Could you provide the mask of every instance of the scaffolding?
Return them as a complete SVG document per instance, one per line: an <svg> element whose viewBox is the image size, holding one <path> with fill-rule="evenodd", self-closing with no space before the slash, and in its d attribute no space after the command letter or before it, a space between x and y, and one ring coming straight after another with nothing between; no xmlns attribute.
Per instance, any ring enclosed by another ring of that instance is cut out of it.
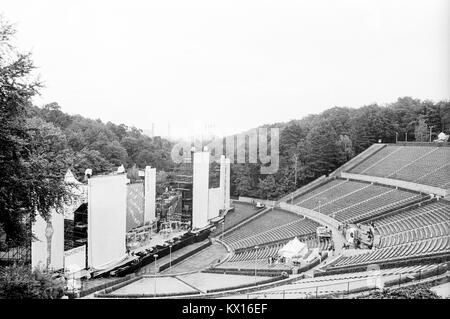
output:
<svg viewBox="0 0 450 319"><path fill-rule="evenodd" d="M192 223L192 203L193 179L193 175L192 156L189 158L185 158L179 166L175 168L173 180L170 183L171 188L177 192L181 195L181 208L179 211L179 216L172 216L175 218L170 220L175 220L179 221L183 223Z"/></svg>

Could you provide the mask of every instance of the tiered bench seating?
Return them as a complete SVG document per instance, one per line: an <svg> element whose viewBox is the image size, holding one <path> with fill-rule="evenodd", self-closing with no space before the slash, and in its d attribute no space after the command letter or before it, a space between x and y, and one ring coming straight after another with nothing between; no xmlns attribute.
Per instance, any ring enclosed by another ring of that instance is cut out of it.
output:
<svg viewBox="0 0 450 319"><path fill-rule="evenodd" d="M427 256L433 255L450 253L450 203L441 200L406 212L401 212L381 219L376 221L376 228L381 236L380 247L368 253L340 259L333 267L338 267L358 265L370 263L380 263L388 260Z"/></svg>
<svg viewBox="0 0 450 319"><path fill-rule="evenodd" d="M450 147L422 146L403 146L389 145L373 155L349 171L351 173L382 177L401 180L448 189L450 186Z"/></svg>
<svg viewBox="0 0 450 319"><path fill-rule="evenodd" d="M226 231L250 218L263 210L261 209L257 209L252 205L248 203L244 203L235 201L233 203L234 210L227 213L224 219L225 224L224 225L223 230ZM222 231L222 226L215 228L217 229L212 232L212 236L216 236L220 235Z"/></svg>
<svg viewBox="0 0 450 319"><path fill-rule="evenodd" d="M307 218L288 212L282 210L274 209L249 222L249 223L225 236L224 241L235 250L273 242L280 242L298 236L314 235L319 224Z"/></svg>
<svg viewBox="0 0 450 319"><path fill-rule="evenodd" d="M296 205L317 211L324 214L329 215L342 222L354 222L360 219L369 217L419 199L425 196L417 193L382 185L370 184L370 183L348 180L336 179L319 187L312 192L301 196L297 198Z"/></svg>

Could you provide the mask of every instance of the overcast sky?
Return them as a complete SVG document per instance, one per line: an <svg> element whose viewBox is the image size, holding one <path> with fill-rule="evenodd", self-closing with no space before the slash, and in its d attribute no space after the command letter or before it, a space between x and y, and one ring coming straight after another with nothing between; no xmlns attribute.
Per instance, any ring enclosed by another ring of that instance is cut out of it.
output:
<svg viewBox="0 0 450 319"><path fill-rule="evenodd" d="M263 124L295 119L336 106L356 107L375 102L382 104L392 102L401 95L435 100L450 99L450 0L340 0L288 1L236 0L124 1L0 0L0 11L8 21L16 23L18 46L33 53L33 58L46 87L36 102L40 105L54 101L59 103L65 112L150 129L154 122L157 135L167 135L169 122L171 136L198 134L209 124L211 132L219 135L236 133Z"/></svg>

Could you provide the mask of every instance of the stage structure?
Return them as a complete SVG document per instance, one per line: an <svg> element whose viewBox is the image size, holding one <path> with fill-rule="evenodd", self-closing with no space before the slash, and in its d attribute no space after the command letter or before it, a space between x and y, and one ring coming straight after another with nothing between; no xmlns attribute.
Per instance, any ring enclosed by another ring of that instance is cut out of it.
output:
<svg viewBox="0 0 450 319"><path fill-rule="evenodd" d="M209 204L208 200L209 196L209 164L210 156L209 152L195 152L193 158L193 204L192 225L192 229L200 229L205 227L209 225L208 218L208 212Z"/></svg>
<svg viewBox="0 0 450 319"><path fill-rule="evenodd" d="M224 186L221 185L224 195L222 199L223 201L223 210L227 210L231 208L230 201L230 159L223 156L221 158L221 182ZM223 172L223 183L222 181L222 170Z"/></svg>
<svg viewBox="0 0 450 319"><path fill-rule="evenodd" d="M127 185L127 208L126 215L127 213L126 224L126 230L127 232L134 228L136 228L144 225L144 185L141 181L136 183L131 183Z"/></svg>
<svg viewBox="0 0 450 319"><path fill-rule="evenodd" d="M126 174L120 174L91 177L88 181L88 196L89 200L88 211L88 267L96 269L104 269L122 260L126 257L126 220L127 198L127 183L130 181L126 178Z"/></svg>
<svg viewBox="0 0 450 319"><path fill-rule="evenodd" d="M213 188L209 188L210 168L210 156L209 152L195 152L193 158L193 206L192 229L203 228L209 225L210 221L215 219L220 216L220 212L224 211L230 208L230 160L226 158L222 155L220 158L220 168L219 187Z"/></svg>
<svg viewBox="0 0 450 319"><path fill-rule="evenodd" d="M153 222L156 218L156 168L151 168L150 166L146 166L145 170L144 189L145 194L144 209L144 224Z"/></svg>

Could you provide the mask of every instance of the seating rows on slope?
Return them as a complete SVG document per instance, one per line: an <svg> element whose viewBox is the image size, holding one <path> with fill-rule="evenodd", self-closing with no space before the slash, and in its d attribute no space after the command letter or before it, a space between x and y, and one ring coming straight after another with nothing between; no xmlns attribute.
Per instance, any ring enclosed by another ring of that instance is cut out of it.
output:
<svg viewBox="0 0 450 319"><path fill-rule="evenodd" d="M356 265L370 263L379 263L394 259L401 259L415 257L427 256L435 254L450 253L450 204L445 201L441 201L430 204L405 212L400 213L380 219L376 223L376 227L382 237L380 243L380 247L368 253L340 259L334 266L338 267Z"/></svg>
<svg viewBox="0 0 450 319"><path fill-rule="evenodd" d="M252 270L256 268L257 270L263 269L284 270L288 270L292 268L292 266L287 264L280 263L276 263L270 264L268 263L267 259L257 259L259 260L253 259L255 260L245 260L230 262L225 262L215 269L238 269L243 270L248 269Z"/></svg>
<svg viewBox="0 0 450 319"><path fill-rule="evenodd" d="M239 249L247 247L251 247L277 241L281 241L292 238L297 236L314 235L319 224L307 218L281 210L276 209L267 212L225 236L224 241L234 249Z"/></svg>
<svg viewBox="0 0 450 319"><path fill-rule="evenodd" d="M353 222L362 218L366 218L387 210L421 198L421 194L386 186L348 180L336 179L314 190L314 194L311 193L300 196L297 200L297 205L303 207L317 211L324 214L329 215L338 220L344 222Z"/></svg>
<svg viewBox="0 0 450 319"><path fill-rule="evenodd" d="M422 274L435 271L439 269L445 269L448 265L444 263L442 264L428 264L400 267L368 271L329 275L317 276L318 277L300 279L294 282L267 289L261 290L250 294L250 298L288 298L292 299L305 298L311 296L316 296L334 293L346 293L354 289L362 289L372 287L376 285L384 285L384 283L400 280L401 278L405 278L405 275L421 278Z"/></svg>
<svg viewBox="0 0 450 319"><path fill-rule="evenodd" d="M382 177L396 179L428 185L437 187L446 188L450 187L450 171L449 167L450 155L450 147L422 146L401 146L389 145L350 170L351 173Z"/></svg>
<svg viewBox="0 0 450 319"><path fill-rule="evenodd" d="M233 201L234 210L229 212L225 215L224 220L223 231L226 231L250 218L258 213L262 211L262 209L257 209L252 205L248 203L244 203L236 201ZM212 236L216 236L220 235L222 231L222 227L218 227L212 232Z"/></svg>
<svg viewBox="0 0 450 319"><path fill-rule="evenodd" d="M258 249L253 248L240 251L234 254L228 261L231 262L247 260L264 259L271 257L276 257L279 250L289 241L287 240L283 242L270 245L264 246ZM313 249L319 246L320 250L327 250L331 249L331 240L321 241L319 245L316 237L311 239L300 240L305 243L309 249Z"/></svg>

